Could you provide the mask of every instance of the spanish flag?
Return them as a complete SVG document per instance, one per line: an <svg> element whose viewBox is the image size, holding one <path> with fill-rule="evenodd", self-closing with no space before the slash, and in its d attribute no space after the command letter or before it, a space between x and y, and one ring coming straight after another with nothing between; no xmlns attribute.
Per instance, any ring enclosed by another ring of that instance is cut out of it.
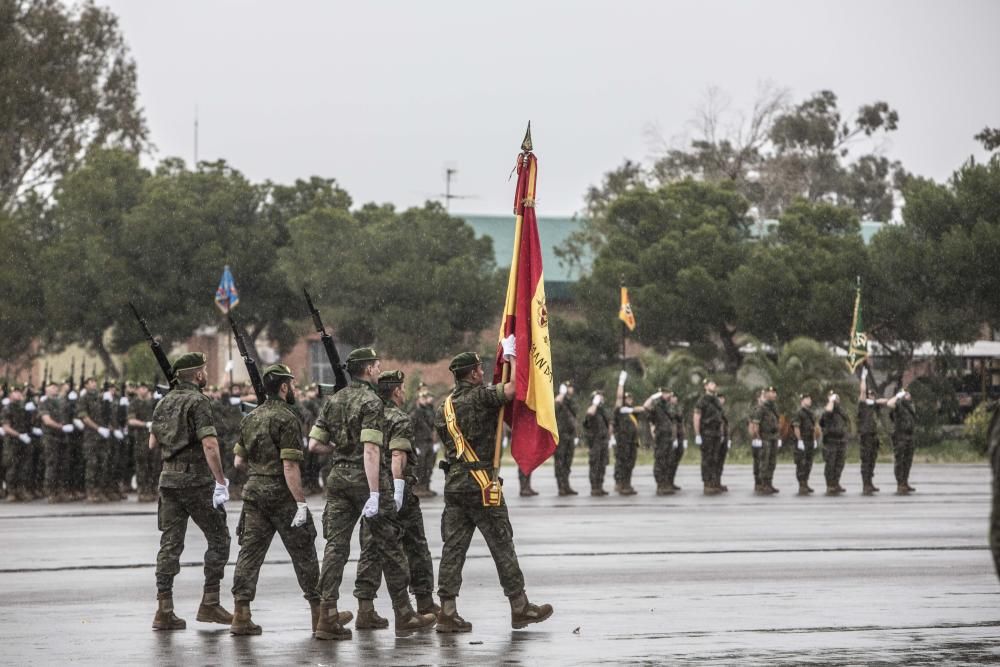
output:
<svg viewBox="0 0 1000 667"><path fill-rule="evenodd" d="M553 454L558 442L558 432L555 418L552 363L541 252L535 210L535 190L537 174L537 161L531 150L530 139L526 137L523 153L518 156L517 170L518 180L514 203L515 221L514 249L500 334L501 340L511 334L515 334L517 354L514 401L505 409L504 418L511 427L511 452L520 469L527 475ZM502 348L498 344L494 383L505 380Z"/></svg>
<svg viewBox="0 0 1000 667"><path fill-rule="evenodd" d="M636 326L636 320L631 306L627 288L623 286L621 288L619 318L630 331L634 330Z"/></svg>

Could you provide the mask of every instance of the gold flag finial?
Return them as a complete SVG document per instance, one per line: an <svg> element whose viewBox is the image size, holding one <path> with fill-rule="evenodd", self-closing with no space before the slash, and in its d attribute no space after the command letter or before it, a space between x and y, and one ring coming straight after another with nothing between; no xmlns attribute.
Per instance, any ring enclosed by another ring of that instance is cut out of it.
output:
<svg viewBox="0 0 1000 667"><path fill-rule="evenodd" d="M521 147L522 151L529 152L533 150L531 137L531 133L530 120L529 120L526 132Z"/></svg>

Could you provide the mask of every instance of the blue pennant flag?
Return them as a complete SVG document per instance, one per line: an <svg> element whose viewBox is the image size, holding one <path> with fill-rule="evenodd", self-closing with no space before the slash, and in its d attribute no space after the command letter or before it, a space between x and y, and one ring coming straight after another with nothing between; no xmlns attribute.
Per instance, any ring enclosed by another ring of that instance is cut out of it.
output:
<svg viewBox="0 0 1000 667"><path fill-rule="evenodd" d="M232 274L228 265L226 265L215 294L215 302L217 306L222 312L227 313L239 304L239 295Z"/></svg>

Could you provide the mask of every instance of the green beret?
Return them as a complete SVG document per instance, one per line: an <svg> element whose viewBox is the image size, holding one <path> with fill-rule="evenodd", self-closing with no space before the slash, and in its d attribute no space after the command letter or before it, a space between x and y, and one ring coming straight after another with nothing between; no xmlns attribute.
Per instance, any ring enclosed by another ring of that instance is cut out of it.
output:
<svg viewBox="0 0 1000 667"><path fill-rule="evenodd" d="M206 356L202 353L198 352L190 352L180 356L173 362L172 369L175 373L186 370L195 369L205 366L207 362Z"/></svg>
<svg viewBox="0 0 1000 667"><path fill-rule="evenodd" d="M370 347L365 347L361 348L358 348L352 351L348 356L347 361L348 363L358 361L371 361L378 360L379 358L375 350Z"/></svg>
<svg viewBox="0 0 1000 667"><path fill-rule="evenodd" d="M378 386L384 386L399 385L403 383L405 379L404 373L400 370L392 370L390 371L385 371L380 374L378 378Z"/></svg>
<svg viewBox="0 0 1000 667"><path fill-rule="evenodd" d="M268 366L264 368L262 375L264 377L271 375L278 377L283 377L294 378L294 375L289 367L284 364L277 363Z"/></svg>
<svg viewBox="0 0 1000 667"><path fill-rule="evenodd" d="M480 356L476 353L472 352L464 352L455 356L451 361L448 368L453 373L482 363Z"/></svg>

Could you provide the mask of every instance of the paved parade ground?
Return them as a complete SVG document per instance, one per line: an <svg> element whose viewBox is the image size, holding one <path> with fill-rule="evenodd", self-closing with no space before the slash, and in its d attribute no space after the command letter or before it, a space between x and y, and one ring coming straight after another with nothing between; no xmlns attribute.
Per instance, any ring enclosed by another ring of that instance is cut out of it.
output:
<svg viewBox="0 0 1000 667"><path fill-rule="evenodd" d="M354 632L352 642L319 642L310 638L308 604L301 598L284 548L276 541L262 573L253 619L264 627L263 636L232 638L227 627L195 622L202 580L199 564L206 543L192 525L174 595L178 614L189 622L186 631L167 633L149 629L156 606L153 564L158 543L154 504L127 503L96 505L0 504L0 662L13 665L70 663L194 665L269 664L639 664L699 662L723 664L922 664L1000 662L1000 588L986 543L990 485L987 465L920 465L910 480L919 491L910 497L894 496L890 466L879 466L875 480L884 491L874 498L861 497L856 463L844 474L849 493L840 498L794 496L794 468L782 464L774 480L783 492L774 497L753 497L751 471L745 466L727 466L728 495L703 497L697 466L682 466L677 481L685 490L674 497L656 497L649 467L637 469L635 497L556 497L551 467L545 466L534 475L539 497L508 499L517 545L530 599L555 605L550 621L515 632L484 542L477 534L467 561L459 611L474 627L471 634L445 636L432 632L396 639L392 630ZM439 520L443 502L438 496L423 503L435 567L440 553ZM341 609L353 609L353 562L347 567ZM235 538L223 586L225 607L238 548ZM392 616L384 588L375 604L383 615ZM575 468L574 485L583 493L585 469ZM240 503L229 504L229 525L235 528ZM309 504L318 518L323 500L314 495Z"/></svg>

